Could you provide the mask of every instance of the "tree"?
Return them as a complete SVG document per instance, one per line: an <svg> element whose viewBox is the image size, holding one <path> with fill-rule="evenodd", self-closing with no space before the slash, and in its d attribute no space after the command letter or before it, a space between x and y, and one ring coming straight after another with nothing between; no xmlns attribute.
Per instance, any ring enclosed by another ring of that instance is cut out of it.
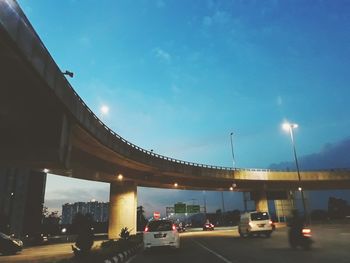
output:
<svg viewBox="0 0 350 263"><path fill-rule="evenodd" d="M61 218L58 213L60 212L56 211L49 212L48 208L44 206L43 208L42 217L42 232L46 234L58 234L59 232L59 223Z"/></svg>
<svg viewBox="0 0 350 263"><path fill-rule="evenodd" d="M144 213L145 213L143 206L138 206L137 209L137 231L143 231L143 230L148 222L148 221L145 217Z"/></svg>

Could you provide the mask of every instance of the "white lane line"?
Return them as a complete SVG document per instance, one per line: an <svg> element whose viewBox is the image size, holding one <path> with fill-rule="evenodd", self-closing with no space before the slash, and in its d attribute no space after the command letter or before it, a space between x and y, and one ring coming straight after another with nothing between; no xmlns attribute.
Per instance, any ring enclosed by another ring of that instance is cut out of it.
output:
<svg viewBox="0 0 350 263"><path fill-rule="evenodd" d="M132 260L138 255L136 253L135 255L128 259L125 263L129 263L133 261Z"/></svg>
<svg viewBox="0 0 350 263"><path fill-rule="evenodd" d="M222 260L227 263L233 263L233 262L227 259L221 255L210 249L199 242L194 240L191 240L195 243L204 249L208 251L216 256Z"/></svg>

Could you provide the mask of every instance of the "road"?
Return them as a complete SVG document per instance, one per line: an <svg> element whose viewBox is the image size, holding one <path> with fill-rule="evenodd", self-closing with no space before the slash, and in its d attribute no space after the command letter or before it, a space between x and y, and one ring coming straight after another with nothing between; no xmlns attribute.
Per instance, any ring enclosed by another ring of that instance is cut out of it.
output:
<svg viewBox="0 0 350 263"><path fill-rule="evenodd" d="M145 253L141 252L129 260L129 263L146 263L150 262L155 263L159 262L174 263L198 262L203 263L251 263L255 262L264 263L272 263L276 262L291 263L301 262L316 263L327 263L331 262L342 263L350 263L350 224L345 224L341 225L324 225L312 226L314 243L312 251L304 251L300 249L294 251L289 248L287 241L287 228L280 228L275 231L270 238L257 237L251 238L239 238L236 228L228 228L205 232L201 231L181 233L181 248L177 251L166 249L158 249ZM11 256L0 256L0 262L51 262L61 258L72 257L70 243L59 244L27 248L17 255ZM96 246L99 242L95 241Z"/></svg>
<svg viewBox="0 0 350 263"><path fill-rule="evenodd" d="M73 255L71 247L74 243L61 243L59 244L47 245L31 247L23 249L23 250L15 255L8 256L4 256L0 255L0 262L14 262L18 263L27 262L33 263L38 262L42 263L43 262L52 262L60 259L72 257ZM95 241L93 246L99 246L102 241Z"/></svg>
<svg viewBox="0 0 350 263"><path fill-rule="evenodd" d="M331 262L346 263L350 263L350 225L328 225L326 226L312 226L313 238L315 242L312 251L306 251L299 249L295 251L289 248L287 241L287 228L282 228L278 229L272 234L271 238L256 237L252 238L240 238L236 230L226 230L220 231L187 233L181 234L181 247L179 251L175 251L167 249L159 249L145 253L139 253L127 263L134 263L163 262L170 263L174 262L229 263L254 263L252 262L267 263L279 262L288 263L304 262L313 263L327 263Z"/></svg>

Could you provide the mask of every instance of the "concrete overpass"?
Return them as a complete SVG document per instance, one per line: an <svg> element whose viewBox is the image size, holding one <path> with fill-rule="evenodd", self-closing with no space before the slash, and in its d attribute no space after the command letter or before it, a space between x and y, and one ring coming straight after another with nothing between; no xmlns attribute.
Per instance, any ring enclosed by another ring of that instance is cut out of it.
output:
<svg viewBox="0 0 350 263"><path fill-rule="evenodd" d="M111 183L110 204L110 237L116 236L120 228L126 226L133 228L136 224L137 186L173 188L176 182L179 189L189 189L228 190L235 183L235 191L255 191L260 193L257 207L263 208L267 205L265 192L275 190L294 190L300 185L296 172L247 169L235 169L187 162L156 154L141 148L127 141L106 126L88 107L71 86L64 76L17 3L11 0L0 0L0 74L1 78L0 95L0 166L28 167L40 170L47 168L52 173L66 176ZM350 189L350 170L335 170L333 171L310 171L301 173L303 189ZM118 179L119 174L123 174L123 180Z"/></svg>

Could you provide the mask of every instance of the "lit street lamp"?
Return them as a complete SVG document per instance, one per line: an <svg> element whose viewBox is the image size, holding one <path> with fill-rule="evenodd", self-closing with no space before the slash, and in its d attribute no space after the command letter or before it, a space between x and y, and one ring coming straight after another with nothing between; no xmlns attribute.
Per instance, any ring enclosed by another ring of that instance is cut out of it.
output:
<svg viewBox="0 0 350 263"><path fill-rule="evenodd" d="M233 142L232 135L233 137L233 132L231 132L230 135L231 146L231 150L233 162L233 169L235 169L235 159L233 147Z"/></svg>
<svg viewBox="0 0 350 263"><path fill-rule="evenodd" d="M304 195L304 191L301 184L301 179L298 161L296 151L294 139L293 129L298 127L298 124L292 123L284 123L282 126L284 130L289 131L291 139L293 149L294 157L296 165L299 183L298 191L299 190L301 194L301 196L304 214L305 219L307 219L307 212L306 208Z"/></svg>

